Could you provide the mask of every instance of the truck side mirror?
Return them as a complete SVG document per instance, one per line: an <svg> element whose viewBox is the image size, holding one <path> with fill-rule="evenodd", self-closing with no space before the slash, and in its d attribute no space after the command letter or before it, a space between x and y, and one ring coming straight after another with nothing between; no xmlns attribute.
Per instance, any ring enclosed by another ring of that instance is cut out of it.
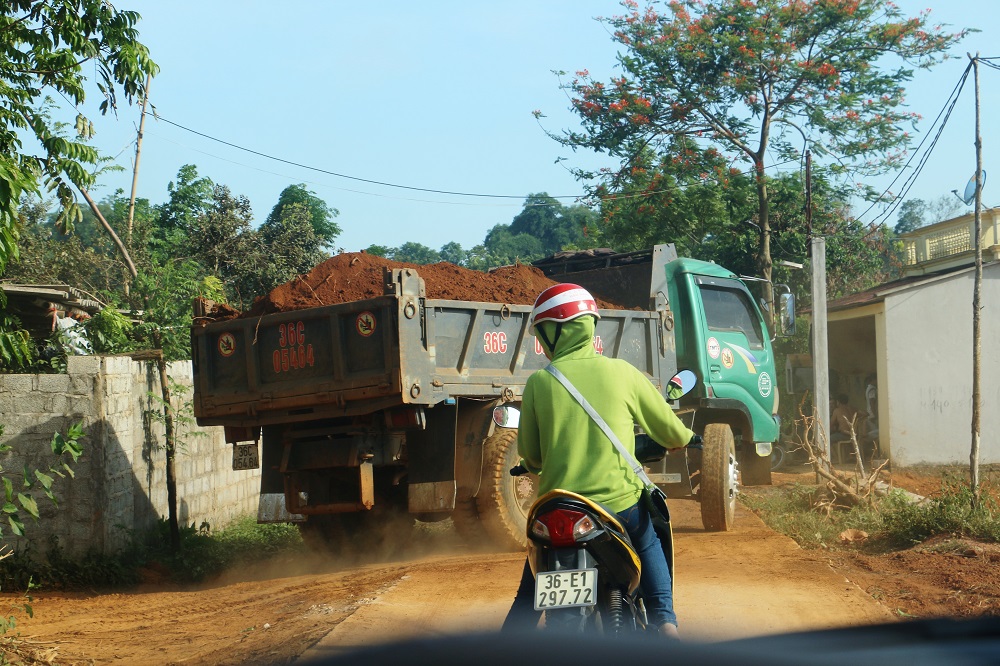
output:
<svg viewBox="0 0 1000 666"><path fill-rule="evenodd" d="M796 331L795 300L794 294L790 293L782 293L779 300L780 304L779 310L780 318L780 334L785 337L789 337L794 335Z"/></svg>

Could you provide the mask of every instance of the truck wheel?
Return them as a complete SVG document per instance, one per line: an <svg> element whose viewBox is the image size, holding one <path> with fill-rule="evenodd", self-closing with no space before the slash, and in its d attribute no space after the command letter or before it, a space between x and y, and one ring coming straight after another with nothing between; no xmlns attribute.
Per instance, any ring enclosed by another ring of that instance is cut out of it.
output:
<svg viewBox="0 0 1000 666"><path fill-rule="evenodd" d="M510 476L509 469L518 464L520 459L517 450L517 430L500 428L484 442L484 467L482 483L475 503L482 526L495 543L504 549L517 550L525 548L527 544L526 530L527 514L537 495L537 479L534 475Z"/></svg>
<svg viewBox="0 0 1000 666"><path fill-rule="evenodd" d="M742 479L742 484L746 486L755 486L772 485L771 477L772 461L771 456L763 457L758 455L752 442L745 448L743 459L740 466L740 472ZM777 445L778 444L772 444L772 452Z"/></svg>
<svg viewBox="0 0 1000 666"><path fill-rule="evenodd" d="M733 528L738 484L734 437L730 426L726 424L715 423L704 426L702 462L699 492L703 525L708 531L728 531Z"/></svg>
<svg viewBox="0 0 1000 666"><path fill-rule="evenodd" d="M777 442L772 445L772 452L770 460L771 470L772 472L779 471L785 467L789 460L789 454L786 450L784 444L783 444Z"/></svg>

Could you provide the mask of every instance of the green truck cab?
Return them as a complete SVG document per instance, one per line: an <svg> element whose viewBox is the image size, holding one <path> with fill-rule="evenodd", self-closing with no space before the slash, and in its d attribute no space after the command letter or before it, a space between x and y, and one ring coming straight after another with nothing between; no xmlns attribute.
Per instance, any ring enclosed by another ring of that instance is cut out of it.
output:
<svg viewBox="0 0 1000 666"><path fill-rule="evenodd" d="M695 403L707 413L700 420L711 417L715 420L725 417L746 442L760 443L760 454L770 455L770 444L778 439L780 424L777 416L778 398L773 349L763 316L745 284L736 274L715 264L681 257L665 266L671 304L676 322L675 336L678 366L692 369L703 380L686 402Z"/></svg>

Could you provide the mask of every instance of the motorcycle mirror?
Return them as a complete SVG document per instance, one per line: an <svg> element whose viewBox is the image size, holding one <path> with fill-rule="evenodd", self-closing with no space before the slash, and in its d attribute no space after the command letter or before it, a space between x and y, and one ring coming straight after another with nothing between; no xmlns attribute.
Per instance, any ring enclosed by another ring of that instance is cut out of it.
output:
<svg viewBox="0 0 1000 666"><path fill-rule="evenodd" d="M518 428L520 413L518 409L509 405L501 405L493 409L493 420L496 425L503 427L515 429Z"/></svg>
<svg viewBox="0 0 1000 666"><path fill-rule="evenodd" d="M697 382L697 376L693 371L686 369L680 371L670 380L669 384L680 389L676 391L668 389L671 399L675 400L690 392L695 386Z"/></svg>

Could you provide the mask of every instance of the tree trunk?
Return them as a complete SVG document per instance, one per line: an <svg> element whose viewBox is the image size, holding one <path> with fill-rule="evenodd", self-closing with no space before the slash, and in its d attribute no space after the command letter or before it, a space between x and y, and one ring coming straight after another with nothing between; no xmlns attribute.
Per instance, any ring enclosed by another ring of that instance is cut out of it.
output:
<svg viewBox="0 0 1000 666"><path fill-rule="evenodd" d="M973 302L973 348L972 399L972 422L971 426L972 442L970 454L970 480L972 495L972 509L978 508L980 501L979 472L979 462L981 427L981 331L982 247L982 194L983 178L982 141L980 130L980 99L978 53L976 57L969 56L972 60L975 82L975 145L977 162L974 219L975 270Z"/></svg>
<svg viewBox="0 0 1000 666"><path fill-rule="evenodd" d="M167 376L166 364L162 349L159 330L153 330L154 343L158 348L157 363L159 374L164 414L165 437L166 441L165 452L167 494L168 502L168 521L171 549L176 553L180 548L180 542L179 525L177 511L177 489L175 467L176 433L174 425L173 410Z"/></svg>
<svg viewBox="0 0 1000 666"><path fill-rule="evenodd" d="M80 187L80 192L89 205L92 211L111 237L113 242L120 252L133 279L137 276L137 271L127 249L111 226L106 220L87 190Z"/></svg>
<svg viewBox="0 0 1000 666"><path fill-rule="evenodd" d="M763 167L763 158L759 156L756 163L758 202L759 245L757 261L760 276L765 280L763 284L764 292L763 296L766 307L764 314L770 333L773 333L775 325L774 321L773 287L771 283L772 271L772 263L770 243L769 206L768 189Z"/></svg>

